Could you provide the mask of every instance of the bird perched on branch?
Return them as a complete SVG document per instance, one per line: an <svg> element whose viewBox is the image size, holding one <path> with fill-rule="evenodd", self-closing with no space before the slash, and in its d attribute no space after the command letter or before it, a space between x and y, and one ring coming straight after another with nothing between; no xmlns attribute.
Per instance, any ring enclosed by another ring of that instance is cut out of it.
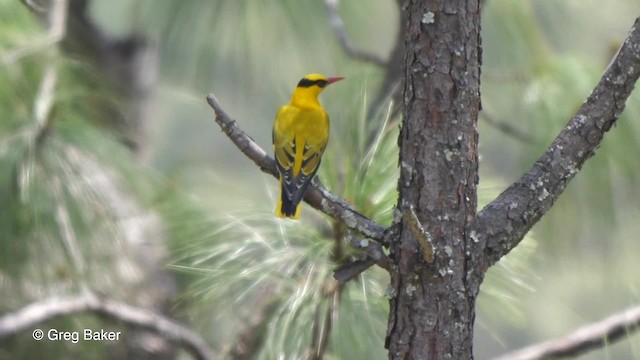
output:
<svg viewBox="0 0 640 360"><path fill-rule="evenodd" d="M280 177L281 194L275 212L277 217L299 218L300 210L300 203L319 167L322 155L328 142L330 123L328 115L318 100L318 96L324 89L328 85L343 79L343 77L328 77L318 74L309 74L300 80L294 91L289 104L282 106L277 113L275 118L272 135L272 139L276 163Z"/></svg>

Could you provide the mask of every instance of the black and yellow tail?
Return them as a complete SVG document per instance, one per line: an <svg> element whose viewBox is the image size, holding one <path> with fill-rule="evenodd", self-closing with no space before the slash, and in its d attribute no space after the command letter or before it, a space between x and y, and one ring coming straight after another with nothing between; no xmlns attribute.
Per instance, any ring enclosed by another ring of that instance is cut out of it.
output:
<svg viewBox="0 0 640 360"><path fill-rule="evenodd" d="M300 215L300 211L301 205L300 203L295 204L289 200L283 192L279 200L278 201L275 213L277 217L282 218L287 218L298 219Z"/></svg>
<svg viewBox="0 0 640 360"><path fill-rule="evenodd" d="M282 179L280 182L280 198L278 199L277 206L275 212L276 216L280 218L285 218L298 219L300 215L300 200L297 201L289 199L287 195L287 191L283 188Z"/></svg>

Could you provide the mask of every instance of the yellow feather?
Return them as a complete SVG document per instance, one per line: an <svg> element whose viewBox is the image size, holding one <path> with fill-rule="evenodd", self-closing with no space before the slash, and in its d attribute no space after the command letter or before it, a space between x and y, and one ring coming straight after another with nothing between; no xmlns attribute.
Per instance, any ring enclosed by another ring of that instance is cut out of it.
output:
<svg viewBox="0 0 640 360"><path fill-rule="evenodd" d="M330 124L328 115L318 100L318 96L327 85L343 78L330 78L317 74L309 74L299 82L293 93L290 103L281 107L276 115L272 135L275 158L280 176L280 184L281 192L276 209L276 216L297 219L300 213L300 203L311 181L318 169L322 155L328 142Z"/></svg>

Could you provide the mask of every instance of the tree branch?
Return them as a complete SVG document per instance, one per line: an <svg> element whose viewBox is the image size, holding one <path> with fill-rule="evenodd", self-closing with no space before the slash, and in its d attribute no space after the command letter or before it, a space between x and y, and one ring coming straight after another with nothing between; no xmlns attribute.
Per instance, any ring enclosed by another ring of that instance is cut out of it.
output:
<svg viewBox="0 0 640 360"><path fill-rule="evenodd" d="M52 0L49 9L47 9L48 16L47 17L49 28L46 35L36 41L32 41L22 46L0 55L0 65L5 66L11 65L24 57L35 53L63 40L66 32L66 25L68 4L68 0ZM27 7L33 11L39 12L44 9L39 7L30 0L21 0Z"/></svg>
<svg viewBox="0 0 640 360"><path fill-rule="evenodd" d="M65 298L53 298L30 304L19 310L0 317L0 339L28 330L43 322L56 318L80 313L89 312L104 316L124 323L130 326L151 331L184 348L195 358L201 360L213 359L215 354L198 334L186 328L159 314L147 310L134 307L108 299L99 297L94 294L89 293L84 295Z"/></svg>
<svg viewBox="0 0 640 360"><path fill-rule="evenodd" d="M395 0L398 11L398 28L396 38L385 68L384 76L377 94L373 99L367 111L370 122L373 117L386 102L391 98L391 103L396 104L392 109L392 116L400 112L400 108L399 104L403 103L401 95L403 87L403 63L405 54L404 47L406 25L408 22L408 13L402 10L403 4L403 0Z"/></svg>
<svg viewBox="0 0 640 360"><path fill-rule="evenodd" d="M494 117L492 113L483 108L480 114L480 118L485 120L487 124L491 125L493 127L504 134L509 136L524 143L531 144L534 142L534 138L527 132L521 130L509 123Z"/></svg>
<svg viewBox="0 0 640 360"><path fill-rule="evenodd" d="M304 200L314 208L328 215L343 221L348 228L357 231L370 238L380 242L384 242L385 228L356 211L343 199L332 193L318 182L314 181L307 192ZM206 99L215 112L216 116L215 120L224 132L238 148L264 172L273 176L279 178L274 159L269 156L254 140L239 127L236 121L229 117L213 94L208 94Z"/></svg>
<svg viewBox="0 0 640 360"><path fill-rule="evenodd" d="M334 277L341 286L346 283L371 267L376 264L382 268L390 272L392 271L394 265L392 261L384 252L382 245L377 242L372 242L367 239L359 239L355 237L349 231L345 237L351 246L352 248L364 251L367 255L367 258L363 260L356 260L348 263L334 270Z"/></svg>
<svg viewBox="0 0 640 360"><path fill-rule="evenodd" d="M315 320L312 325L311 343L307 352L306 360L322 360L326 352L334 325L334 321L337 317L340 303L340 297L343 287L341 284L336 284L327 289L326 297L330 302L324 314L324 318L321 320L320 316L323 309L320 302L318 305L315 312Z"/></svg>
<svg viewBox="0 0 640 360"><path fill-rule="evenodd" d="M338 0L324 0L323 2L327 10L329 17L330 25L345 52L350 56L356 59L372 63L382 67L386 67L388 62L376 54L364 51L355 47L351 41L347 33L344 22L341 17L337 7L338 5Z"/></svg>
<svg viewBox="0 0 640 360"><path fill-rule="evenodd" d="M258 303L252 306L256 310L247 320L243 329L240 330L235 340L230 344L222 357L223 360L248 360L256 358L261 346L264 342L268 332L268 326L273 314L278 309L282 302L275 293L274 286L269 286L259 293L257 300Z"/></svg>
<svg viewBox="0 0 640 360"><path fill-rule="evenodd" d="M476 231L472 231L470 237L483 248L486 258L483 265L485 270L516 246L533 225L547 212L563 191L568 183L582 167L586 160L593 156L604 135L616 121L624 108L626 100L632 91L635 83L640 76L640 18L637 18L625 41L588 98L547 150L535 163L531 169L489 204L478 214Z"/></svg>
<svg viewBox="0 0 640 360"><path fill-rule="evenodd" d="M565 357L569 356L573 357L595 348L599 348L630 335L640 327L640 306L638 306L614 315L596 323L584 326L564 337L532 345L516 351L504 355L494 360L526 360L545 359Z"/></svg>
<svg viewBox="0 0 640 360"><path fill-rule="evenodd" d="M41 14L46 12L46 9L41 6L33 1L34 0L20 0L27 8L35 13Z"/></svg>
<svg viewBox="0 0 640 360"><path fill-rule="evenodd" d="M50 55L34 101L33 112L39 127L36 137L40 141L47 132L52 122L51 111L54 101L55 89L57 82L58 72L56 59ZM47 35L43 40L42 46L51 46L63 40L66 34L68 11L68 0L51 0L47 15L48 28ZM17 49L14 53L14 61L27 54L29 50L23 50ZM11 55L6 58L11 62Z"/></svg>

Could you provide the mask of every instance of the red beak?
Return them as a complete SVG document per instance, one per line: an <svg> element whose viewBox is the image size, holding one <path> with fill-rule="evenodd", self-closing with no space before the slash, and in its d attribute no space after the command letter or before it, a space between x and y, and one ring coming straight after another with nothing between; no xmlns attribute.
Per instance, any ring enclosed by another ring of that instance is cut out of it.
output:
<svg viewBox="0 0 640 360"><path fill-rule="evenodd" d="M327 80L327 84L331 84L344 79L344 77L328 77Z"/></svg>

